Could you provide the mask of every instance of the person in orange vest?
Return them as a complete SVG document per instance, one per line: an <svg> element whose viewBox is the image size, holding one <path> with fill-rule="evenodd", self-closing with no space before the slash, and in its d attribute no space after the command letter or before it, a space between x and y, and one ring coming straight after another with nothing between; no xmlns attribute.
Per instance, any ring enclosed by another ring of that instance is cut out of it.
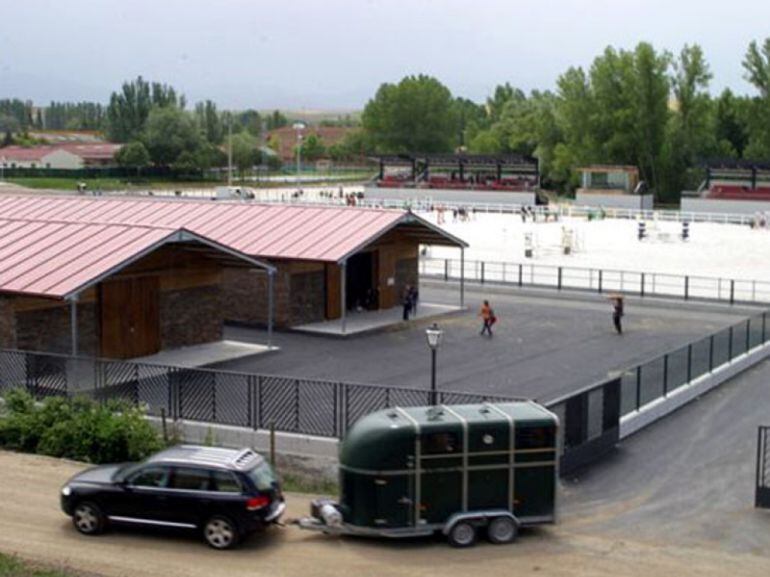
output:
<svg viewBox="0 0 770 577"><path fill-rule="evenodd" d="M483 325L482 329L480 333L483 336L486 331L491 338L493 335L491 328L496 321L497 320L492 309L489 304L489 300L484 300L479 315L483 321Z"/></svg>

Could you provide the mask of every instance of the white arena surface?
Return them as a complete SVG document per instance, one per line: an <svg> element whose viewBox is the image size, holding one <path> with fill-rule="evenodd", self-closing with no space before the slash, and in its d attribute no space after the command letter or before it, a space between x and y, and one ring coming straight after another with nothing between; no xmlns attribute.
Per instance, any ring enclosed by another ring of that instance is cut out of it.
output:
<svg viewBox="0 0 770 577"><path fill-rule="evenodd" d="M644 220L648 237L638 241L639 221L631 219L605 219L589 221L585 218L562 218L557 221L533 222L530 217L525 224L518 214L470 213L467 221L453 220L452 211L446 210L442 228L468 242L470 246L465 252L465 276L474 280L480 278L480 261L485 261L485 279L516 282L517 265L524 264L524 281L533 284L554 284L553 276L558 267L563 267L564 284L582 288L597 288L597 270L604 270L605 289L637 291L641 273L645 273L646 292L680 294L683 290L683 277L690 276L689 296L726 299L730 290L730 280L735 279L733 289L736 300L770 300L770 228L753 229L747 225L706 223L689 223L689 240L682 241L682 223ZM424 253L423 273L443 274L443 264L435 259L453 259L451 266L459 270L459 250L450 248L430 246ZM437 212L419 212L422 217L437 225ZM531 237L532 257L525 257L526 235ZM620 286L619 271L625 271L624 286ZM564 244L570 244L571 254L564 254ZM666 284L674 291L659 290ZM543 276L540 283L532 276ZM509 264L503 271L502 262Z"/></svg>

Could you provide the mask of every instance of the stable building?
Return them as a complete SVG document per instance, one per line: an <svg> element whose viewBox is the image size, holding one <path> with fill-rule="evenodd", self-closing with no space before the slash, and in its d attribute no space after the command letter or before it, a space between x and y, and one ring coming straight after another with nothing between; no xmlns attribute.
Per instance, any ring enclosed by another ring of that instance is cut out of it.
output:
<svg viewBox="0 0 770 577"><path fill-rule="evenodd" d="M420 244L456 246L462 251L468 245L408 211L357 208L167 199L0 196L0 347L63 351L69 342L72 351L121 358L144 356L162 349L219 340L225 320L264 326L289 327L326 320L341 319L344 333L346 315L355 310L380 310L399 305L405 285L418 285L418 253ZM64 325L78 331L70 336ZM147 244L132 239L138 234Z"/></svg>

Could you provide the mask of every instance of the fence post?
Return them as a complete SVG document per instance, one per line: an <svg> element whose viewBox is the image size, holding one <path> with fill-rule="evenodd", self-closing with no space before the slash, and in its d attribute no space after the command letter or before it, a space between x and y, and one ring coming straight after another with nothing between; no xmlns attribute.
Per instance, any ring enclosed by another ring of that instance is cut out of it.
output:
<svg viewBox="0 0 770 577"><path fill-rule="evenodd" d="M728 353L728 360L732 362L733 356L733 345L734 327L730 325L729 330Z"/></svg>
<svg viewBox="0 0 770 577"><path fill-rule="evenodd" d="M481 284L484 284L485 280L485 261L481 261L480 280Z"/></svg>
<svg viewBox="0 0 770 577"><path fill-rule="evenodd" d="M295 394L294 398L295 404L295 431L299 432L300 414L300 406L299 383L299 379L295 379Z"/></svg>
<svg viewBox="0 0 770 577"><path fill-rule="evenodd" d="M134 363L133 365L134 371L134 379L133 396L134 406L139 406L140 399L139 396L139 368L138 364Z"/></svg>
<svg viewBox="0 0 770 577"><path fill-rule="evenodd" d="M641 385L642 365L637 366L636 391L636 410L639 411L641 404Z"/></svg>
<svg viewBox="0 0 770 577"><path fill-rule="evenodd" d="M333 388L333 436L338 436L338 393L339 383L334 383Z"/></svg>
<svg viewBox="0 0 770 577"><path fill-rule="evenodd" d="M751 318L748 318L746 322L746 343L745 350L747 353L750 349L750 336Z"/></svg>
<svg viewBox="0 0 770 577"><path fill-rule="evenodd" d="M669 355L665 353L663 360L663 396L667 398L668 390L668 363Z"/></svg>
<svg viewBox="0 0 770 577"><path fill-rule="evenodd" d="M247 426L252 429L254 429L254 415L253 380L253 376L248 374L247 379Z"/></svg>
<svg viewBox="0 0 770 577"><path fill-rule="evenodd" d="M714 352L714 334L710 335L709 350L709 372L713 372Z"/></svg>
<svg viewBox="0 0 770 577"><path fill-rule="evenodd" d="M643 297L645 296L645 273L641 273L640 286L640 296Z"/></svg>
<svg viewBox="0 0 770 577"><path fill-rule="evenodd" d="M343 418L341 425L342 425L341 438L345 434L349 425L349 388L348 384L343 386L344 398L344 413Z"/></svg>
<svg viewBox="0 0 770 577"><path fill-rule="evenodd" d="M734 304L735 299L734 297L735 287L735 283L734 279L731 279L730 284L730 304Z"/></svg>
<svg viewBox="0 0 770 577"><path fill-rule="evenodd" d="M258 375L257 380L257 392L258 412L257 414L258 418L255 424L255 428L259 428L263 422L263 377L260 375Z"/></svg>
<svg viewBox="0 0 770 577"><path fill-rule="evenodd" d="M518 286L522 288L523 282L523 265L519 263L518 268Z"/></svg>
<svg viewBox="0 0 770 577"><path fill-rule="evenodd" d="M213 421L217 423L217 419L216 415L217 413L216 400L216 372L213 372L212 375L211 384L212 406L212 413Z"/></svg>
<svg viewBox="0 0 770 577"><path fill-rule="evenodd" d="M603 288L602 283L603 285L603 270L599 268L598 273L598 293L602 293Z"/></svg>
<svg viewBox="0 0 770 577"><path fill-rule="evenodd" d="M690 383L692 379L692 343L688 344L687 367L687 382Z"/></svg>
<svg viewBox="0 0 770 577"><path fill-rule="evenodd" d="M689 299L689 276L685 276L684 293L684 299L687 300Z"/></svg>
<svg viewBox="0 0 770 577"><path fill-rule="evenodd" d="M447 281L448 281L449 275L449 259L445 259L444 276L444 280Z"/></svg>
<svg viewBox="0 0 770 577"><path fill-rule="evenodd" d="M762 342L764 343L766 340L766 312L762 312Z"/></svg>

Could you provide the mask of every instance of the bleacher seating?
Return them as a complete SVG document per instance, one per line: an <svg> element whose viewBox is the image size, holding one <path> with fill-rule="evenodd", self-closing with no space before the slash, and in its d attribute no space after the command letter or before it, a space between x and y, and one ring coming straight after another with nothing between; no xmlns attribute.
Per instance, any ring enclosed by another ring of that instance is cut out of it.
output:
<svg viewBox="0 0 770 577"><path fill-rule="evenodd" d="M770 185L762 185L754 189L747 185L729 184L715 184L710 187L708 197L712 199L733 200L745 200L770 201Z"/></svg>

